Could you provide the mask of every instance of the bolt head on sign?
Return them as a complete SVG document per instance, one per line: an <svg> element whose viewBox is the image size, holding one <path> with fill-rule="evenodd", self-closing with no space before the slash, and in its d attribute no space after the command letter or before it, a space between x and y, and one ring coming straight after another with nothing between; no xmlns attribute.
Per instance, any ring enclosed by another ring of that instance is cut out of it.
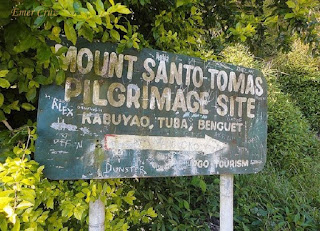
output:
<svg viewBox="0 0 320 231"><path fill-rule="evenodd" d="M107 43L80 41L74 46L65 40L60 44L54 44L56 50L66 46L63 61L66 81L63 86L51 85L42 87L40 91L38 113L38 136L35 155L37 161L45 166L44 173L49 179L78 179L177 176L223 174L238 174L255 173L263 169L266 159L267 117L267 88L266 81L261 72L257 70L213 61L204 61L198 58L150 49L137 50L131 49L116 54L116 45Z"/></svg>

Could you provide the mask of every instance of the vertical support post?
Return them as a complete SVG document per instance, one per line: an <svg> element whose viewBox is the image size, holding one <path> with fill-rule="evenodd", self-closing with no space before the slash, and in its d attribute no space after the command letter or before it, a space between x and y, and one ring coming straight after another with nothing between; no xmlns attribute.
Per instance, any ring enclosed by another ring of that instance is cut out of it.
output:
<svg viewBox="0 0 320 231"><path fill-rule="evenodd" d="M101 200L99 199L94 202L90 202L89 207L89 231L104 231L105 229L105 224L104 226L105 218L105 206Z"/></svg>
<svg viewBox="0 0 320 231"><path fill-rule="evenodd" d="M233 174L223 174L221 175L220 176L220 231L233 231L233 178L234 178Z"/></svg>

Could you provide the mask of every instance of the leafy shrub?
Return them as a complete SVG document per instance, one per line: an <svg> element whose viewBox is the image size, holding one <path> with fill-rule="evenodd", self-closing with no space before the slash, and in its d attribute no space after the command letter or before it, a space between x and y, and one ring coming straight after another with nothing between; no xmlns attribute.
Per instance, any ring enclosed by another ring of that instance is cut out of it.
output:
<svg viewBox="0 0 320 231"><path fill-rule="evenodd" d="M317 208L320 206L320 194L318 188L320 184L320 177L317 178L320 167L320 143L317 139L314 132L311 131L309 122L305 117L299 105L295 105L289 95L282 92L279 80L276 76L277 71L271 69L267 66L254 60L253 56L247 53L247 50L241 46L237 45L226 49L223 53L225 61L236 63L243 65L262 69L268 81L268 140L267 144L268 152L268 157L267 165L261 173L250 175L241 175L235 177L235 216L236 230L319 230L320 213Z"/></svg>
<svg viewBox="0 0 320 231"><path fill-rule="evenodd" d="M233 2L219 1L220 5L204 4L197 0L172 2L143 0L135 0L123 5L112 0L103 2L99 0L87 2L78 0L72 1L23 1L17 2L8 0L0 4L0 119L1 123L0 142L0 230L86 230L88 222L88 203L100 197L106 206L107 230L137 230L142 228L156 230L208 230L211 223L217 223L218 211L218 176L130 180L82 181L49 181L42 176L42 167L32 160L34 148L33 143L36 138L34 123L25 124L29 114L35 121L35 113L25 113L36 109L37 93L40 85L56 83L61 85L65 79L57 54L52 51L45 41L47 37L58 42L63 34L74 44L79 36L91 41L95 39L119 43L119 51L126 48L145 46L207 58L214 58L213 52L202 49L209 45L204 43L206 29L213 31L224 41L251 40L251 36L265 36L264 31L254 34L255 27L260 23L255 20L266 21L265 26L280 18L283 22L279 25L282 31L277 34L279 38L278 44L289 41L296 28L300 28L300 23L314 16L314 12L305 12L305 9L311 9L316 0L305 2L299 0L296 4L279 2L272 6L272 15L255 17L248 15ZM319 171L319 143L309 130L310 126L304 115L316 126L318 105L316 100L304 107L302 96L298 94L295 88L301 76L308 76L307 93L319 89L314 77L315 67L307 63L314 59L307 58L290 63L292 79L278 78L267 72L269 87L268 165L263 172L255 175L237 176L235 183L236 208L235 215L237 230L305 230L319 230L319 179L318 175ZM237 45L223 50L223 61L245 66L261 68L244 46ZM56 10L57 16L10 17L13 6L21 9ZM316 36L312 36L314 31L313 23L305 23L301 35L315 42ZM284 91L290 93L297 103L295 107L289 96L281 92L279 81ZM284 56L283 61L279 62L279 71L291 59ZM227 10L231 6L236 9L236 17L231 17ZM245 35L246 28L251 31L247 39L240 35ZM259 5L250 5L250 9L262 9ZM43 74L43 70L49 70L48 77ZM205 28L204 22L213 21ZM9 131L11 123L16 130ZM296 5L299 10L293 15ZM159 216L151 222L157 212ZM135 14L131 14L130 9L134 9ZM137 26L131 25L132 21L136 22ZM282 28L289 28L288 33ZM313 95L314 99L318 99L317 95ZM299 7L305 3L306 7Z"/></svg>
<svg viewBox="0 0 320 231"><path fill-rule="evenodd" d="M249 175L240 175L235 177L235 230L319 230L320 215L318 209L320 201L320 196L318 188L320 180L317 176L320 169L319 159L320 145L314 134L310 129L310 125L300 110L292 101L289 95L282 93L275 70L271 70L262 63L255 60L245 47L241 45L227 47L222 53L223 61L264 70L268 83L268 158L267 165L261 173ZM145 229L160 230L209 230L210 223L218 224L219 210L219 176L209 176L207 177L191 177L148 179L142 179L135 183L137 200L141 203L154 208L159 215L154 222L144 227Z"/></svg>
<svg viewBox="0 0 320 231"><path fill-rule="evenodd" d="M295 230L319 230L320 213L317 208L320 206L320 194L318 188L320 184L320 180L317 176L320 169L319 160L320 144L314 133L310 131L310 126L308 122L302 114L299 108L292 103L289 96L282 93L274 76L269 76L268 125L268 160L266 168L260 173L254 175L242 176L238 176L236 183L235 197L237 206L236 211L236 220L239 230Z"/></svg>
<svg viewBox="0 0 320 231"><path fill-rule="evenodd" d="M36 137L34 125L30 125L13 132L14 135L8 135L8 131L1 131L2 138L1 149L4 145L7 150L3 152L7 157L4 163L0 163L0 227L1 231L10 230L88 230L88 209L89 203L99 198L106 205L106 221L105 225L107 230L126 230L131 226L136 225L142 222L147 223L157 215L151 207L145 210L141 209L135 209L134 200L134 192L130 186L126 185L118 179L114 179L99 181L86 181L82 180L76 181L50 181L43 177L42 172L43 166L40 167L35 161L31 160L31 156L34 150L34 141ZM20 139L20 142L12 142L12 139Z"/></svg>
<svg viewBox="0 0 320 231"><path fill-rule="evenodd" d="M209 230L210 225L217 223L218 222L214 219L219 216L218 202L219 194L219 180L217 176L203 177L193 176L195 177L180 177L162 178L140 179L134 183L136 190L136 196L138 201L148 207L150 206L154 208L158 216L152 224L144 225L143 228L147 230Z"/></svg>
<svg viewBox="0 0 320 231"><path fill-rule="evenodd" d="M290 94L296 105L301 108L301 110L304 115L309 121L312 128L320 134L320 63L320 59L313 58L308 52L308 48L300 43L296 42L292 52L285 54L281 54L276 60L276 65L280 72L279 75L278 80L281 85L281 89L286 93Z"/></svg>
<svg viewBox="0 0 320 231"><path fill-rule="evenodd" d="M244 46L240 44L235 44L237 45L226 47L221 53L222 61L224 62L231 63L235 65L238 65L246 67L253 68L257 67L258 63L256 61L254 57L249 51L249 49Z"/></svg>
<svg viewBox="0 0 320 231"><path fill-rule="evenodd" d="M61 54L55 52L46 42L46 37L60 43L60 36L65 35L74 45L80 35L90 41L94 39L119 43L119 51L132 47L139 48L139 36L136 32L137 27L132 26L124 16L131 13L127 6L111 1L104 2L97 0L91 2L71 1L24 1L18 2L6 0L0 4L0 116L0 227L1 231L10 230L88 230L88 206L90 202L100 198L106 206L106 230L125 230L141 222L149 222L157 215L152 208L144 210L142 206L135 208L135 201L134 192L130 186L117 179L100 181L50 181L43 177L41 167L33 160L34 142L37 137L35 126L32 122L27 123L28 117L34 121L37 113L32 113L36 108L38 88L42 85L55 83L62 84L65 80L65 75L61 68L61 59L56 58ZM17 16L11 15L21 11L28 10L38 12L29 17L23 15ZM49 11L54 11L54 15L46 14Z"/></svg>
<svg viewBox="0 0 320 231"><path fill-rule="evenodd" d="M253 175L242 175L236 177L235 192L235 230L319 230L319 200L311 197L306 192L311 185L299 186L304 177L311 177L305 176L298 179L291 179L269 166L263 172ZM314 189L318 187L313 186ZM319 198L319 194L316 196Z"/></svg>

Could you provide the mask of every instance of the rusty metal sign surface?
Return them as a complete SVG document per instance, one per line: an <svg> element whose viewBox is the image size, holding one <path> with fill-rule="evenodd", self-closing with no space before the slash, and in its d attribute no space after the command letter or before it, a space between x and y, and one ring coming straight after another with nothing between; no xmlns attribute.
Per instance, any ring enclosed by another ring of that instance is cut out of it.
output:
<svg viewBox="0 0 320 231"><path fill-rule="evenodd" d="M151 49L135 50L126 50L121 54L116 54L116 45L103 43L90 43L80 40L75 47L65 43L68 48L65 54L64 65L66 73L66 82L64 86L53 85L41 87L38 111L38 131L39 137L36 143L36 160L45 165L44 174L51 179L76 179L175 176L220 174L224 173L241 174L259 172L266 162L267 114L267 92L266 81L261 72L256 70L213 61L204 61L200 59ZM61 44L55 44L56 50L60 48Z"/></svg>

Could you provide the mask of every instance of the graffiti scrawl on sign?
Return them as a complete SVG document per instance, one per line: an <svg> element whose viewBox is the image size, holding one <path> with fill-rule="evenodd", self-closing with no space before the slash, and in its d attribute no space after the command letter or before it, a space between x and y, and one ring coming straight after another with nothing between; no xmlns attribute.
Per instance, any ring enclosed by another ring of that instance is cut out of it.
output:
<svg viewBox="0 0 320 231"><path fill-rule="evenodd" d="M75 47L67 43L55 44L56 51L63 46L67 47L63 61L67 79L63 87L54 85L41 87L38 112L38 131L39 137L36 143L36 160L45 166L44 174L51 179L77 179L168 176L204 175L227 173L240 174L257 172L263 168L266 158L267 112L267 100L266 81L261 72L256 70L213 61L204 61L200 59L151 49L135 50L126 50L120 54L116 53L116 45L104 43L89 43L81 39Z"/></svg>

